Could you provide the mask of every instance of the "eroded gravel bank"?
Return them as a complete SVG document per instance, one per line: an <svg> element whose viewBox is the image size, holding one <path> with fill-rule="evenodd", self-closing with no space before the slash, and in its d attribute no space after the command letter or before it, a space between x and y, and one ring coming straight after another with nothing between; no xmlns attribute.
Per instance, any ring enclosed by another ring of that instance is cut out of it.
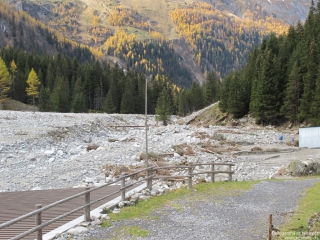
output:
<svg viewBox="0 0 320 240"><path fill-rule="evenodd" d="M131 167L144 166L144 162L140 160L140 156L145 152L145 132L144 128L122 126L144 126L145 120L143 115L51 113L7 111L0 111L0 191L15 191L60 188L92 186L97 186L106 182L103 165L123 165ZM173 117L170 125L166 127L156 123L154 116L148 116L149 129L148 133L149 153L163 154L163 161L169 164L179 164L187 162L231 162L236 164L234 179L240 180L263 179L273 177L278 170L286 166L294 159L305 160L309 159L320 160L320 149L303 149L287 146L285 142L297 137L294 131L280 132L272 127L262 127L254 125L246 119L238 126L204 126L186 125L191 117L183 118ZM262 152L251 152L254 147L260 148ZM279 135L284 135L284 141L279 143ZM88 147L93 145L98 148L88 151ZM190 154L185 154L187 149Z"/></svg>

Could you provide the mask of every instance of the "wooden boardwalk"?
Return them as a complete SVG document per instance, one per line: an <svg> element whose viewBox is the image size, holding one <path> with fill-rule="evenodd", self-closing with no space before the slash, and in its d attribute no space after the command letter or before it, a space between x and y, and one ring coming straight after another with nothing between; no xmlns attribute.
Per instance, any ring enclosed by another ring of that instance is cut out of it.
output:
<svg viewBox="0 0 320 240"><path fill-rule="evenodd" d="M60 189L44 190L32 191L10 192L6 192L0 193L0 224L1 224L30 212L36 209L36 204L41 204L42 207L68 197L84 191L84 188L72 188L70 189ZM48 221L55 217L59 216L84 204L85 202L84 196L82 196L47 210L42 215L42 222ZM24 220L7 228L0 230L0 240L7 240L35 226L35 216ZM82 215L83 215L84 210L82 210L58 221L48 226L43 229L43 235L58 227ZM115 192L120 189L120 186L109 186L90 193L91 201ZM120 196L120 193L119 193L91 206L91 210L102 205L115 198ZM36 239L36 234L34 233L22 239ZM138 185L128 188L128 191L138 186Z"/></svg>

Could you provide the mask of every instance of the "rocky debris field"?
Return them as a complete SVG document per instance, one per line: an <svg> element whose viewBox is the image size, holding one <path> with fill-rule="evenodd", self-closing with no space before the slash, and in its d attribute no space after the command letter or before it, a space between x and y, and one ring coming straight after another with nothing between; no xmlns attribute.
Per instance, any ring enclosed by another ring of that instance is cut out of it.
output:
<svg viewBox="0 0 320 240"><path fill-rule="evenodd" d="M144 156L146 147L145 120L145 115L50 113L34 112L0 111L0 191L13 191L92 186L98 186L114 179L119 173L114 170L125 166L128 171L145 166ZM297 130L285 130L281 132L273 127L263 127L255 125L249 118L243 118L235 125L222 124L221 126L193 124L191 120L197 113L186 118L172 117L171 125L165 126L156 122L154 116L148 115L148 150L151 163L156 165L165 164L184 164L188 162L224 162L235 163L233 179L239 180L264 179L291 173L286 168L292 160L311 161L318 161L320 157L320 149L300 149L293 146L289 146L293 139L297 139ZM225 180L227 176L220 175L216 180ZM281 142L279 136L284 138Z"/></svg>

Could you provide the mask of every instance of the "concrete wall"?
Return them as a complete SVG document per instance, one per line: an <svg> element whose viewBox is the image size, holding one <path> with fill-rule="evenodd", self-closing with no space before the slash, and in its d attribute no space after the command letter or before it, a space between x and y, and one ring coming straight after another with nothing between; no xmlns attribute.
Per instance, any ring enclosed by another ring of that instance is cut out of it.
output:
<svg viewBox="0 0 320 240"><path fill-rule="evenodd" d="M300 128L299 131L299 147L316 148L320 148L320 127L311 127L309 128Z"/></svg>

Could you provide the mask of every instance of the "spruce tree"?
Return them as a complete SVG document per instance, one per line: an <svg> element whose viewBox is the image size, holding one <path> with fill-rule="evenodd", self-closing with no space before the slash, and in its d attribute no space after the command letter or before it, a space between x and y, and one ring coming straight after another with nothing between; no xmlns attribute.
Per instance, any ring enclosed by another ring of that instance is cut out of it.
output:
<svg viewBox="0 0 320 240"><path fill-rule="evenodd" d="M190 107L188 95L188 91L186 90L181 90L180 95L179 93L178 108L178 115L183 117L188 115L190 112Z"/></svg>
<svg viewBox="0 0 320 240"><path fill-rule="evenodd" d="M50 91L48 87L44 87L42 84L40 91L39 98L39 104L38 106L40 111L45 112L49 112L51 110L50 105Z"/></svg>
<svg viewBox="0 0 320 240"><path fill-rule="evenodd" d="M258 79L256 79L255 86L253 86L252 101L255 104L251 104L251 110L257 122L261 122L263 124L272 124L276 123L279 119L280 113L280 107L278 99L279 94L276 71L275 64L276 62L275 57L270 49L266 49L264 58L262 62L262 68L258 75Z"/></svg>
<svg viewBox="0 0 320 240"><path fill-rule="evenodd" d="M320 74L318 74L318 76L316 80L316 85L315 92L314 96L313 101L311 104L311 108L310 111L312 116L312 120L311 118L310 121L314 126L320 126Z"/></svg>
<svg viewBox="0 0 320 240"><path fill-rule="evenodd" d="M285 97L284 104L281 109L283 115L291 122L295 125L297 125L299 121L298 116L299 101L300 89L300 81L299 67L297 63L296 61L289 75L289 80L287 84L286 92Z"/></svg>
<svg viewBox="0 0 320 240"><path fill-rule="evenodd" d="M300 102L299 115L301 120L306 120L307 122L313 118L315 117L311 115L310 106L313 101L315 88L315 81L317 77L318 59L318 54L317 47L315 41L313 41L310 46L310 50L308 58L309 60L307 64L307 72L308 73L304 74L303 81L303 93L301 97Z"/></svg>
<svg viewBox="0 0 320 240"><path fill-rule="evenodd" d="M230 85L232 78L232 74L228 74L224 79L222 83L220 96L219 107L220 111L225 112L229 111L228 110L228 100Z"/></svg>
<svg viewBox="0 0 320 240"><path fill-rule="evenodd" d="M102 106L102 111L110 114L112 113L116 113L116 107L113 100L112 96L112 92L110 91L109 90L106 96L106 98Z"/></svg>
<svg viewBox="0 0 320 240"><path fill-rule="evenodd" d="M190 90L191 96L192 105L193 109L191 110L196 111L202 109L204 105L203 100L203 94L202 89L201 89L199 84L195 82L193 82Z"/></svg>
<svg viewBox="0 0 320 240"><path fill-rule="evenodd" d="M71 111L76 113L80 113L87 112L85 97L83 93L83 90L81 78L78 78L75 84L74 90L73 93L73 98L71 104Z"/></svg>
<svg viewBox="0 0 320 240"><path fill-rule="evenodd" d="M219 99L219 81L216 77L214 72L212 70L208 75L206 84L204 84L204 101L206 106L207 106L213 103Z"/></svg>
<svg viewBox="0 0 320 240"><path fill-rule="evenodd" d="M172 114L171 101L169 94L165 86L160 94L157 104L156 111L156 120L158 121L162 121L164 126L168 126L167 125L170 120Z"/></svg>
<svg viewBox="0 0 320 240"><path fill-rule="evenodd" d="M53 111L58 112L69 112L71 109L69 99L69 85L66 79L63 78L58 76L56 79L53 91L51 95L50 96L50 105Z"/></svg>
<svg viewBox="0 0 320 240"><path fill-rule="evenodd" d="M135 109L134 100L133 102L134 96L133 97L132 92L128 90L129 91L125 91L125 93L123 95L120 108L120 113L123 114L133 114Z"/></svg>
<svg viewBox="0 0 320 240"><path fill-rule="evenodd" d="M241 81L240 77L240 73L236 72L232 74L232 75L230 84L229 89L227 101L228 112L233 114L235 118L239 118L245 115L246 113L245 96L245 86Z"/></svg>

